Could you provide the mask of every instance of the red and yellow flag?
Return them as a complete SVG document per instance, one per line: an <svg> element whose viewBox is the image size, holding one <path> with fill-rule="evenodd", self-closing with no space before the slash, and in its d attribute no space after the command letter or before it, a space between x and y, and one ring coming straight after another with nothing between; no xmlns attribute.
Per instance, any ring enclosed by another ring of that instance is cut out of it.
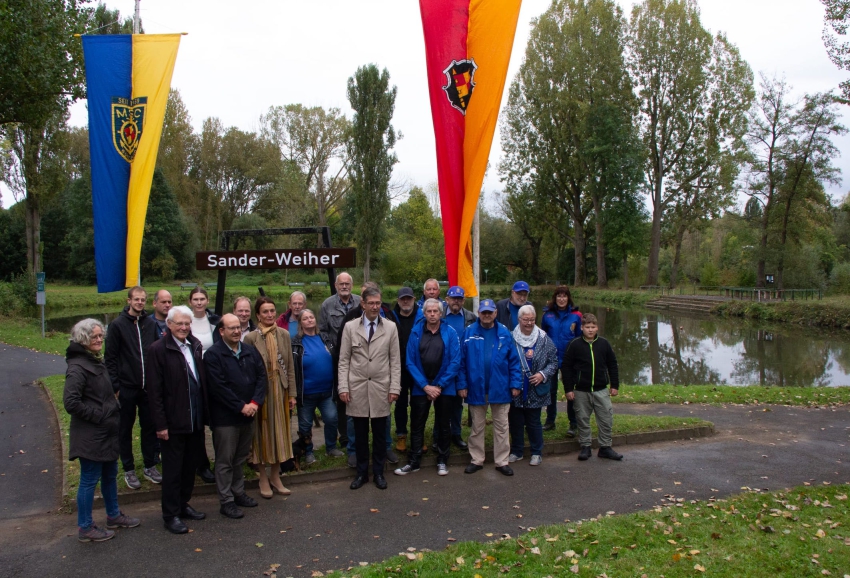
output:
<svg viewBox="0 0 850 578"><path fill-rule="evenodd" d="M463 287L468 298L478 295L472 271L471 230L486 169L505 83L520 8L521 0L420 0L426 51L428 83L436 142L438 178L445 243L446 261L450 284Z"/></svg>

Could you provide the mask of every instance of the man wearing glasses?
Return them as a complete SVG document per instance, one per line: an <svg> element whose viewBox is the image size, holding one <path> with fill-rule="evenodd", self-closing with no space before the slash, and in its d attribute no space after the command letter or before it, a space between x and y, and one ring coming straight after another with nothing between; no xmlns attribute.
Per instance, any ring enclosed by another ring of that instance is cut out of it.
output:
<svg viewBox="0 0 850 578"><path fill-rule="evenodd" d="M492 299L482 299L479 305L479 319L465 330L461 343L461 363L457 384L457 394L468 403L472 418L472 430L468 443L471 461L464 471L469 475L482 469L485 458L484 438L486 421L487 407L491 410L493 427L494 461L498 471L507 476L513 476L513 469L508 465L510 449L508 415L512 398L521 392L522 378L520 362L511 334L506 327L496 321L496 305Z"/></svg>
<svg viewBox="0 0 850 578"><path fill-rule="evenodd" d="M400 352L396 325L380 316L382 303L380 290L375 287L366 287L362 293L363 316L350 321L344 326L340 349L338 379L340 400L347 404L347 415L352 418L354 427L357 475L350 487L356 490L368 482L369 448L369 430L371 425L372 441L373 482L380 489L386 489L387 483L383 473L386 459L387 443L386 434L391 403L397 399L400 392Z"/></svg>

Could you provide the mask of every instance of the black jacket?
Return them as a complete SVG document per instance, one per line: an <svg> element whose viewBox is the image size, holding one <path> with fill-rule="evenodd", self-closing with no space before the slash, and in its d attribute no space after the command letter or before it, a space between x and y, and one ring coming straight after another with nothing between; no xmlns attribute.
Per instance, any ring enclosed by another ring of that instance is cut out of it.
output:
<svg viewBox="0 0 850 578"><path fill-rule="evenodd" d="M119 404L114 394L111 382L106 367L102 361L92 356L86 348L76 343L71 343L67 349L66 356L67 366L63 400L64 408L71 416L69 435L69 460L81 458L99 462L107 462L117 460L119 456Z"/></svg>
<svg viewBox="0 0 850 578"><path fill-rule="evenodd" d="M146 389L145 362L145 349L156 340L156 322L144 312L138 317L129 314L129 306L126 306L116 319L109 324L105 343L105 352L104 357L114 391L118 392L120 387L139 389Z"/></svg>
<svg viewBox="0 0 850 578"><path fill-rule="evenodd" d="M193 432L189 386L188 365L173 336L169 335L164 338L156 341L148 348L145 367L148 379L147 390L152 419L156 431L168 430L170 434L188 434ZM207 381L205 367L202 356L202 347L199 341L190 334L187 339L192 351L201 389L202 415L205 424L209 424L207 396Z"/></svg>
<svg viewBox="0 0 850 578"><path fill-rule="evenodd" d="M583 337L577 338L570 342L564 354L561 368L565 392L569 393L575 389L581 391L597 391L605 389L610 384L612 389L619 389L619 381L617 360L611 345L605 338L597 336L592 342L586 341Z"/></svg>
<svg viewBox="0 0 850 578"><path fill-rule="evenodd" d="M254 418L244 416L241 412L245 404L253 401L259 405L263 405L268 380L264 363L258 351L251 345L242 343L239 359L222 339L208 349L203 359L206 369L211 427L241 426L250 424Z"/></svg>
<svg viewBox="0 0 850 578"><path fill-rule="evenodd" d="M511 331L516 327L516 323L513 322L511 317L509 303L510 305L510 297L496 302L496 320Z"/></svg>
<svg viewBox="0 0 850 578"><path fill-rule="evenodd" d="M299 408L303 401L303 385L304 381L303 370L303 361L304 349L301 335L295 335L291 340L297 393L296 398ZM335 349L334 344L327 339L321 334L320 335L325 346L330 353L334 363L338 362L338 357L334 353ZM336 371L334 371L335 378L334 383L336 387Z"/></svg>

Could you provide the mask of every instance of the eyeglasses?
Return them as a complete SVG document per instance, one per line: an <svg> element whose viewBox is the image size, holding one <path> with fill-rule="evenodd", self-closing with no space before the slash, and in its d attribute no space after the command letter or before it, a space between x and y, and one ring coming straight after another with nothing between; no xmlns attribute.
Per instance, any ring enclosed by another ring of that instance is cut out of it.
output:
<svg viewBox="0 0 850 578"><path fill-rule="evenodd" d="M524 323L528 323L532 324L537 320L534 318L520 318L520 322Z"/></svg>
<svg viewBox="0 0 850 578"><path fill-rule="evenodd" d="M381 302L379 301L375 302L366 302L366 306L374 308L379 307L381 306Z"/></svg>
<svg viewBox="0 0 850 578"><path fill-rule="evenodd" d="M90 341L103 341L104 339L104 335L102 334L98 334L100 335L93 335L90 337Z"/></svg>
<svg viewBox="0 0 850 578"><path fill-rule="evenodd" d="M169 324L179 328L186 328L191 327L191 322L177 322L171 321L173 322L169 322Z"/></svg>

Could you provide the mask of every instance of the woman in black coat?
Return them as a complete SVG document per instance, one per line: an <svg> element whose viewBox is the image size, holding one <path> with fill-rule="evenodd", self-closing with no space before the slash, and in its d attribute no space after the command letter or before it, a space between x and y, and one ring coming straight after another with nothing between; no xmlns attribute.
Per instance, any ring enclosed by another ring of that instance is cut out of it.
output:
<svg viewBox="0 0 850 578"><path fill-rule="evenodd" d="M118 509L117 494L117 460L119 456L119 404L102 357L102 351L105 333L103 325L95 319L86 319L76 323L71 332L71 342L66 353L67 368L63 399L65 410L71 415L69 453L69 460L80 459L80 479L77 495L78 523L79 527L78 538L81 542L110 540L114 535L114 528L124 527L129 528L139 526L140 520L125 515ZM106 528L100 528L93 522L92 513L94 494L98 481L101 485L101 491L107 513Z"/></svg>

